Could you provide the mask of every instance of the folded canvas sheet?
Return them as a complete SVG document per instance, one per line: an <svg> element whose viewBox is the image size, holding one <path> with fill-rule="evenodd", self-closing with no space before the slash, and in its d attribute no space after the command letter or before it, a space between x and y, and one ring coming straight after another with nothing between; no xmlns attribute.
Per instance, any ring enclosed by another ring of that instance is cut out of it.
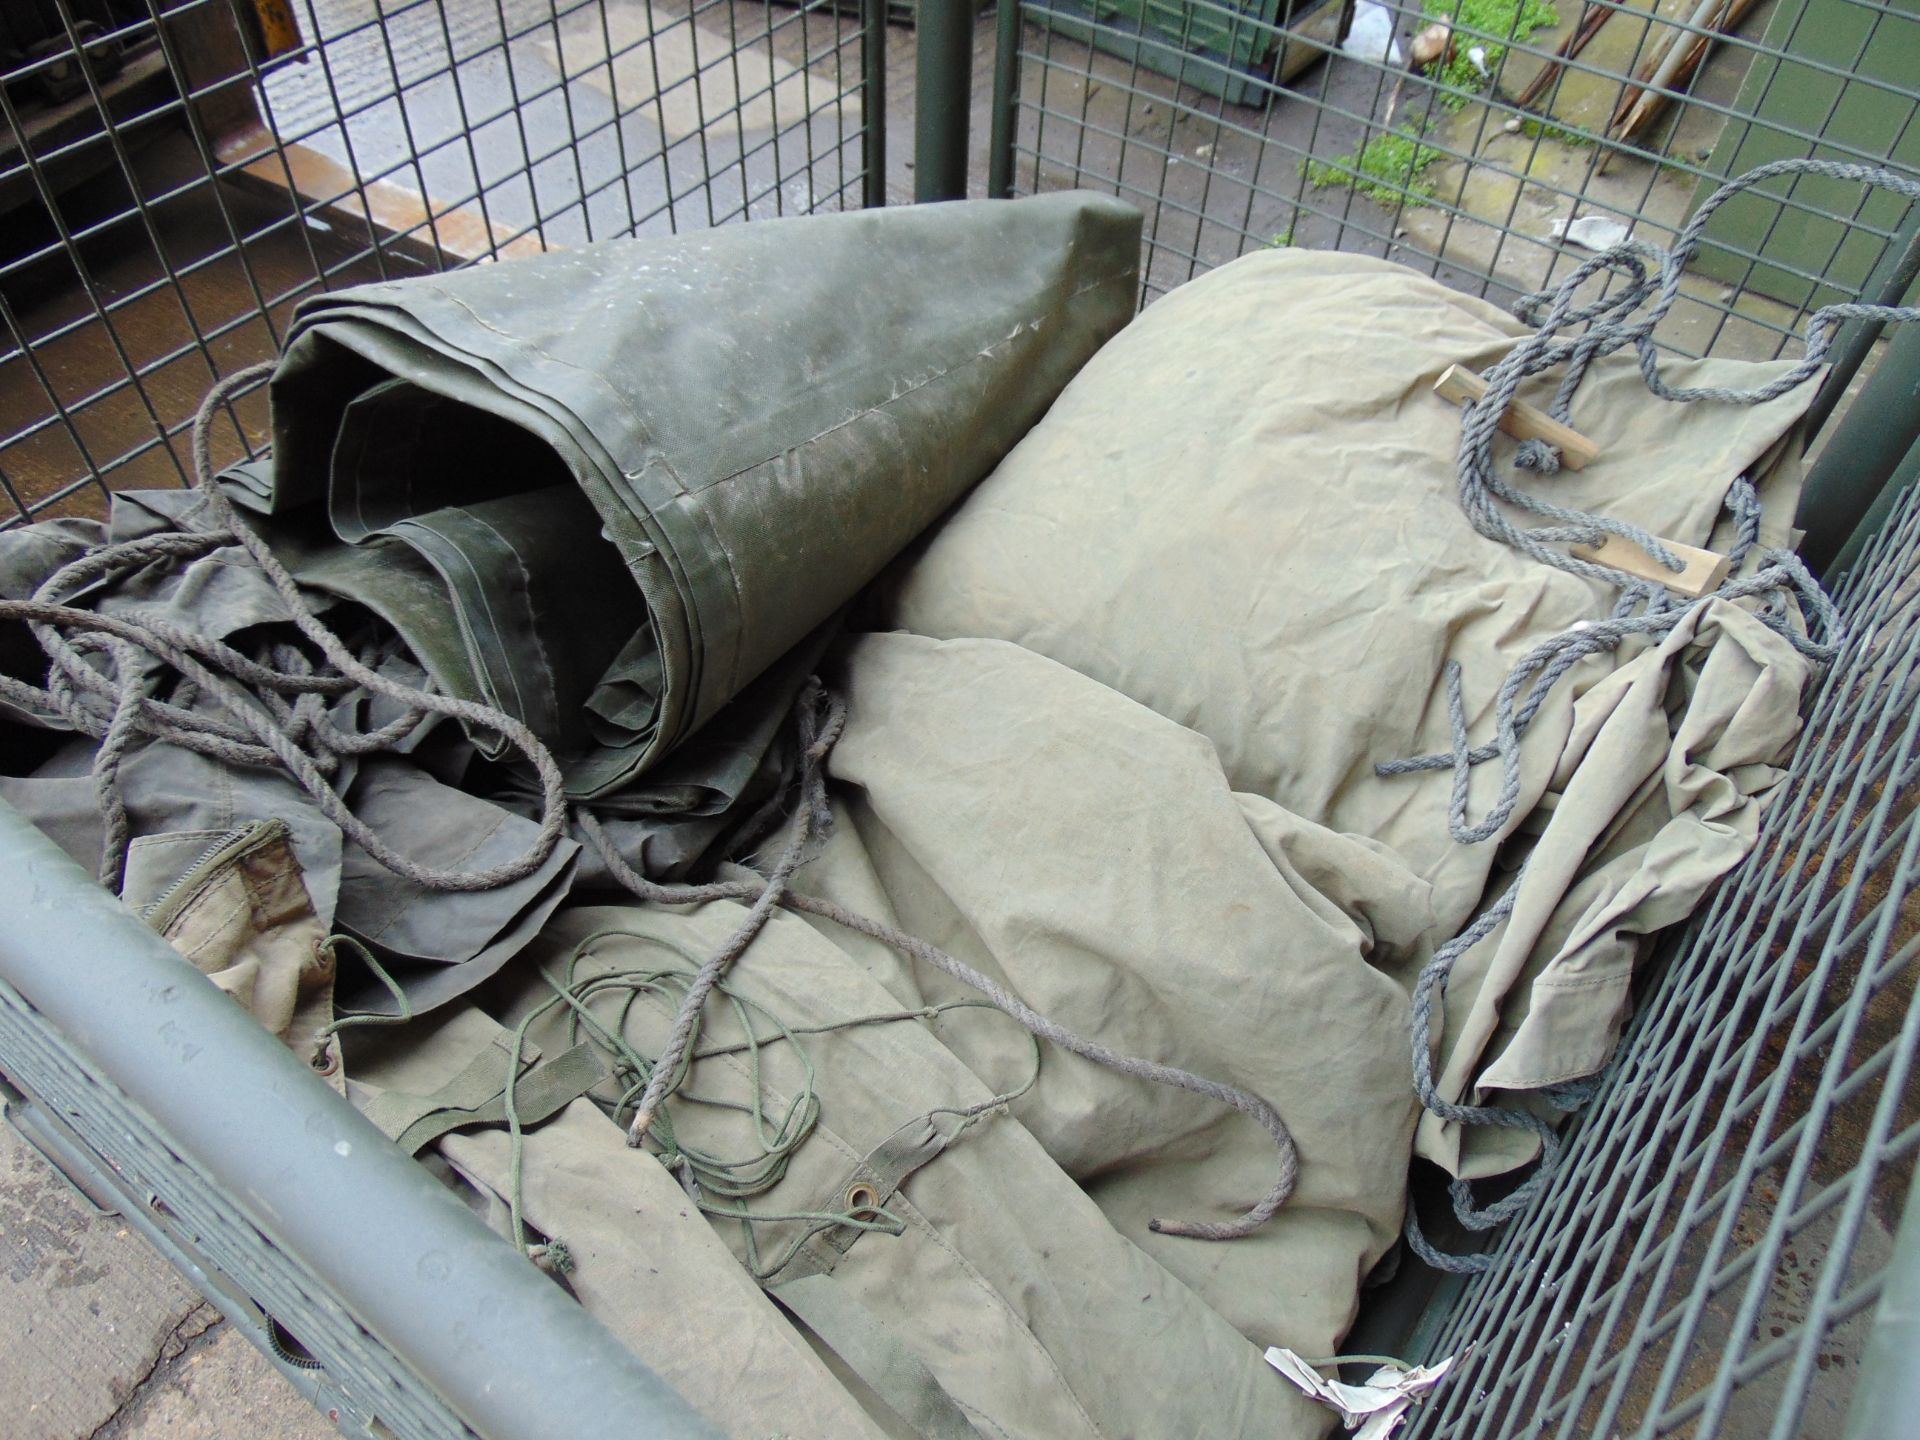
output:
<svg viewBox="0 0 1920 1440"><path fill-rule="evenodd" d="M956 982L833 924L778 912L709 1004L692 1071L665 1111L673 1146L652 1160L627 1147L620 1122L583 1097L551 1122L530 1115L519 1168L531 1238L565 1244L573 1293L738 1435L831 1421L897 1435L899 1372L918 1365L980 1435L1322 1436L1330 1422L1257 1358L1271 1344L1318 1356L1338 1352L1367 1274L1398 1238L1418 1107L1408 1082L1406 961L1434 925L1431 890L1388 846L1316 825L1262 796L1233 791L1211 742L1111 689L1016 644L883 633L848 639L826 667L850 712L833 758L835 829L799 887L932 940L1078 1034L1258 1092L1285 1115L1300 1149L1299 1186L1280 1214L1249 1238L1218 1244L1153 1233L1149 1218L1227 1219L1270 1183L1277 1154L1260 1127L1227 1108L1043 1048ZM1565 786L1660 787L1662 811L1703 829L1708 862L1741 847L1739 817L1770 772L1748 757L1775 729L1774 703L1794 688L1797 657L1742 610L1718 605L1584 697L1621 692L1580 730L1587 756ZM479 1055L505 1084L504 1029L525 1023L524 1062L565 1055L593 1034L552 1001L551 984L691 973L740 921L739 904L685 910L613 907L565 911L471 1012L418 1029L364 1032L349 1069L369 1085L430 1093ZM504 1226L514 1145L496 1124L445 1134L437 1155ZM644 1057L660 1052L678 992L613 985L584 1006ZM1645 764L1643 728L1665 723L1663 672L1713 625L1728 631L1707 654L1674 756ZM746 1163L802 1115L809 1129L762 1190L737 1200L680 1163L678 1150ZM1621 850L1604 899L1667 920L1676 893L1643 879L1675 861L1659 841ZM796 1280L829 1279L825 1315L794 1302L826 1371L740 1283L750 1269L777 1302ZM1536 990L1619 973L1610 925L1536 983ZM876 1390L834 1355L849 1312L909 1353L865 1356ZM1575 797L1552 809L1537 873L1551 880L1557 847L1583 870L1589 847L1551 827L1602 810ZM1561 1009L1536 1006L1504 1048L1511 1065L1554 1045ZM836 1225L861 1182L898 1231ZM752 1340L761 1361L748 1385L713 1374L714 1357L736 1352ZM779 1217L684 1233L701 1204ZM602 1106L633 1095L626 1079L595 1088ZM1587 1054L1603 1052L1604 1036L1577 1029ZM1473 1015L1499 1015L1490 983ZM1640 767L1613 764L1624 742Z"/></svg>
<svg viewBox="0 0 1920 1440"><path fill-rule="evenodd" d="M791 760L785 717L851 595L990 468L1133 307L1139 215L1117 201L1079 194L1010 205L950 205L776 222L663 241L633 241L318 297L301 306L273 385L275 460L237 465L223 479L306 587L331 601L336 624L384 620L444 692L504 708L560 752L574 793L595 797L628 860L663 878L683 874L729 837L777 787ZM140 741L121 772L135 835L155 836L285 817L320 918L374 946L416 1009L441 1003L487 975L532 937L573 882L578 845L565 839L537 872L494 892L434 892L398 879L340 836L290 780ZM464 748L423 725L381 757L343 756L328 778L347 805L418 864L456 871L504 862L532 843L539 800L522 774L468 764L475 745L497 758L498 735L478 729ZM286 606L237 545L183 563L159 562L62 598L134 621L154 619L253 648L291 639ZM219 524L204 496L184 491L116 498L110 528L61 522L0 537L0 594L22 599L91 546ZM92 865L104 846L87 769L92 747L46 744L10 763L0 788ZM331 707L343 729L374 729L400 712L356 693ZM9 625L0 664L38 684L46 661ZM371 982L347 1003L392 1010L398 1000ZM169 694L173 677L155 660L151 679Z"/></svg>

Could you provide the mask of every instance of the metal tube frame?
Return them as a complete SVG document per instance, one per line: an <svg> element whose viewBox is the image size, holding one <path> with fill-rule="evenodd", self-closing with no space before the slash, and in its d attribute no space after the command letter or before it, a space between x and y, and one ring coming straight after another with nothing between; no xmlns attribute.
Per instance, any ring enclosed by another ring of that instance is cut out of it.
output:
<svg viewBox="0 0 1920 1440"><path fill-rule="evenodd" d="M968 144L974 10L970 0L916 0L915 202L965 199L968 186Z"/></svg>
<svg viewBox="0 0 1920 1440"><path fill-rule="evenodd" d="M20 815L0 802L0 881L9 897L0 938L0 1047L23 1130L99 1198L103 1183L222 1309L244 1293L259 1307L244 1330L281 1365L326 1371L307 1391L350 1419L404 1436L478 1436L485 1440L624 1440L638 1433L667 1440L716 1434L694 1409L556 1285L524 1259Z"/></svg>
<svg viewBox="0 0 1920 1440"><path fill-rule="evenodd" d="M1796 522L1806 532L1799 551L1815 574L1825 575L1863 522L1871 516L1910 451L1920 442L1920 324L1897 327L1877 365L1824 445L1807 476Z"/></svg>

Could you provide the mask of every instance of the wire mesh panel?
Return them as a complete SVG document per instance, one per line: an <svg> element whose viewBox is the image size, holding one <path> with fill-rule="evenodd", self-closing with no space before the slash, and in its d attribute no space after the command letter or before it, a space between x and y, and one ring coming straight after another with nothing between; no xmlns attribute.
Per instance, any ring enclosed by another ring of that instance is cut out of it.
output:
<svg viewBox="0 0 1920 1440"><path fill-rule="evenodd" d="M1014 193L1081 185L1118 192L1150 213L1146 298L1262 244L1336 248L1390 256L1504 304L1543 285L1626 232L1664 246L1718 183L1766 161L1799 155L1872 163L1920 175L1920 2L1904 0L1351 0L1023 0L1004 17L995 178ZM1763 358L1778 354L1813 306L1883 290L1916 221L1911 204L1830 180L1804 176L1718 212L1662 338L1679 351Z"/></svg>
<svg viewBox="0 0 1920 1440"><path fill-rule="evenodd" d="M1426 1358L1463 1357L1412 1432L1425 1437L1840 1436L1920 1144L1920 1009L1911 1004L1920 945L1920 836L1912 784L1920 764L1920 506L1911 499L1844 590L1851 641L1822 689L1759 850L1696 921L1655 984L1555 1178L1443 1320L1425 1319ZM1628 234L1666 248L1722 181L1772 159L1817 156L1920 174L1920 7L1901 0L1641 0L1415 0L1315 7L1255 0L1024 0L1002 16L992 178L1003 193L1085 186L1120 194L1147 212L1144 300L1260 245L1338 248L1393 258L1506 306ZM1762 359L1785 351L1815 308L1845 298L1897 301L1915 278L1917 208L1896 196L1806 176L1774 181L1716 211L1660 337L1676 351Z"/></svg>
<svg viewBox="0 0 1920 1440"><path fill-rule="evenodd" d="M1547 1191L1499 1246L1436 1340L1437 1353L1472 1352L1423 1414L1417 1435L1839 1437L1873 1309L1884 1283L1920 1143L1920 1089L1912 1082L1920 1031L1913 991L1920 954L1920 824L1914 780L1920 769L1920 493L1913 492L1840 596L1850 635L1813 708L1783 791L1768 811L1759 848L1694 922L1649 996Z"/></svg>
<svg viewBox="0 0 1920 1440"><path fill-rule="evenodd" d="M880 13L738 0L41 0L5 9L0 31L0 313L7 329L0 361L0 525L51 513L99 513L108 490L180 482L188 418L213 378L274 354L294 303L317 291L604 239L872 204L882 193ZM230 460L265 438L265 396L244 399L219 443Z"/></svg>

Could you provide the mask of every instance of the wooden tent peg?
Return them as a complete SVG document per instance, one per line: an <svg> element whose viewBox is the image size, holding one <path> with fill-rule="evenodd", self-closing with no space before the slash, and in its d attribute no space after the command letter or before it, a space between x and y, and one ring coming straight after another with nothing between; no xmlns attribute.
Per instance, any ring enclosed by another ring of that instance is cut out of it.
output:
<svg viewBox="0 0 1920 1440"><path fill-rule="evenodd" d="M1518 440L1539 439L1558 451L1562 465L1571 470L1583 470L1599 453L1598 444L1526 402L1515 400L1498 421L1499 429ZM1487 393L1488 383L1481 375L1463 366L1448 366L1435 383L1434 390L1445 399L1456 404L1478 401Z"/></svg>

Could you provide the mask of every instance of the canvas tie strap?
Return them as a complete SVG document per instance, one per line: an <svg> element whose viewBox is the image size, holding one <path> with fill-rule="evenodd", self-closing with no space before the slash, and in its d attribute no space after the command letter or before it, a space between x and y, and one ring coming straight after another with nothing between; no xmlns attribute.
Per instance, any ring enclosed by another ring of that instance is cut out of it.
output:
<svg viewBox="0 0 1920 1440"><path fill-rule="evenodd" d="M426 1097L392 1090L371 1101L364 1114L408 1154L416 1154L448 1132L473 1126L506 1124L505 1078L511 1046L504 1037L498 1037L440 1090ZM593 1044L585 1042L540 1065L522 1050L515 1085L515 1103L522 1126L546 1120L608 1077L611 1069Z"/></svg>
<svg viewBox="0 0 1920 1440"><path fill-rule="evenodd" d="M909 1176L941 1155L979 1116L952 1110L919 1117L901 1127L867 1155L851 1171L832 1204L842 1205L850 1214L863 1218L881 1215L882 1208ZM848 1228L826 1233L825 1241L844 1254L866 1231Z"/></svg>
<svg viewBox="0 0 1920 1440"><path fill-rule="evenodd" d="M981 1432L923 1361L842 1284L826 1274L815 1273L770 1288L767 1292L783 1309L845 1363L898 1418L926 1440L981 1440Z"/></svg>

